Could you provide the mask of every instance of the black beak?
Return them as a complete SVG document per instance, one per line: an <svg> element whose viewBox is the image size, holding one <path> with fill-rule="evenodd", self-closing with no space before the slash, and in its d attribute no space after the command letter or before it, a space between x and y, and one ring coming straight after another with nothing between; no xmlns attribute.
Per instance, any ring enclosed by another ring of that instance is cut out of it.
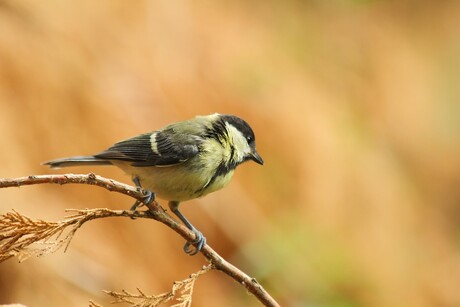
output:
<svg viewBox="0 0 460 307"><path fill-rule="evenodd" d="M263 160L256 150L254 148L254 150L250 155L250 159L259 164L262 165L264 164L264 161Z"/></svg>

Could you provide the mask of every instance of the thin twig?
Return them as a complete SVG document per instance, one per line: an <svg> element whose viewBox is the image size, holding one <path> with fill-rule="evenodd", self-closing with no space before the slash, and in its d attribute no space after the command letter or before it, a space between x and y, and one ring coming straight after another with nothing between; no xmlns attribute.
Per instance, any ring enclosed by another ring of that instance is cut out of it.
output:
<svg viewBox="0 0 460 307"><path fill-rule="evenodd" d="M74 216L64 221L74 226L66 236L58 242L67 246L76 230L84 223L93 219L109 217L126 217L149 218L154 219L166 225L188 241L193 241L195 238L195 234L183 225L177 222L156 202L147 204L148 210L134 212L123 210L94 209L88 210L78 210ZM82 174L42 175L8 179L9 178L0 179L0 188L13 187L28 185L49 183L56 184L67 184L71 183L95 185L109 190L130 196L140 201L143 201L145 194L136 188L125 184L90 173L86 175ZM280 306L261 285L254 279L225 260L208 245L205 245L201 252L210 262L214 268L226 274L242 285L262 303L266 306ZM5 238L5 233L9 235L7 245L27 242L23 242L24 238L20 233L11 233L11 229L5 228L0 222L0 239ZM51 236L61 234L63 228L59 225L54 225L57 229ZM8 213L2 217L13 218L16 217L7 215L15 213ZM44 235L38 231L38 236ZM37 224L37 228L39 229L41 225ZM83 220L81 217L82 213L84 216ZM38 221L45 223L49 222Z"/></svg>

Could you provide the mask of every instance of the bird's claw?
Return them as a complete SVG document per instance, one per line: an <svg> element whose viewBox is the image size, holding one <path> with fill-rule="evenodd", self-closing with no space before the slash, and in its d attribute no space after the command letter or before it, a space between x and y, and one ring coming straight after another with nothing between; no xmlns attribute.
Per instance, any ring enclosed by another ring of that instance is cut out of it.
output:
<svg viewBox="0 0 460 307"><path fill-rule="evenodd" d="M141 185L140 180L136 175L132 179L138 191L143 193L144 195L142 200L137 200L129 210L134 211L139 207L145 204L149 204L153 201L155 200L155 193L149 190L144 190Z"/></svg>
<svg viewBox="0 0 460 307"><path fill-rule="evenodd" d="M195 229L191 231L193 231L195 235L195 239L194 240L190 242L186 242L183 249L185 253L191 256L196 255L203 247L206 243L206 237L204 237L202 233ZM194 250L190 248L193 244L196 248Z"/></svg>
<svg viewBox="0 0 460 307"><path fill-rule="evenodd" d="M144 196L145 194L143 201L144 204L150 204L151 202L155 200L155 193L152 193L154 192L148 190L144 190Z"/></svg>
<svg viewBox="0 0 460 307"><path fill-rule="evenodd" d="M151 191L147 190L143 190L144 197L143 197L142 201L138 200L131 206L130 210L132 211L136 211L138 207L140 207L144 205L145 204L149 204L153 201L155 200L155 193L154 193ZM133 216L132 219L135 219Z"/></svg>

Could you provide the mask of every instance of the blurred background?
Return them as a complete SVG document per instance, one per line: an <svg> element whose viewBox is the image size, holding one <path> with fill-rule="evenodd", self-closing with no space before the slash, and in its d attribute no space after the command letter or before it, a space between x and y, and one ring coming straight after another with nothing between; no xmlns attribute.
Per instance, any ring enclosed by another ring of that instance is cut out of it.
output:
<svg viewBox="0 0 460 307"><path fill-rule="evenodd" d="M259 151L266 162L263 167L251 162L239 167L229 187L206 197L183 204L182 211L207 237L210 245L231 262L255 278L284 306L460 306L460 1L311 0L307 1L139 1L105 0L61 1L1 0L0 11L0 177L16 177L34 174L92 172L130 184L130 178L117 169L100 167L50 170L39 163L59 157L95 153L122 139L163 127L169 123L215 112L236 114L247 120L255 130ZM92 221L79 230L66 253L60 252L20 263L14 258L0 264L0 303L21 303L31 306L86 306L90 299L105 306L112 300L101 290L139 289L152 294L169 291L173 281L183 279L207 263L201 255L190 257L182 252L183 240L158 222L117 218ZM63 218L65 208L129 208L133 199L94 187L41 185L0 190L0 213L14 209L31 217L53 221ZM225 275L213 271L201 277L195 285L194 306L259 306L258 301Z"/></svg>

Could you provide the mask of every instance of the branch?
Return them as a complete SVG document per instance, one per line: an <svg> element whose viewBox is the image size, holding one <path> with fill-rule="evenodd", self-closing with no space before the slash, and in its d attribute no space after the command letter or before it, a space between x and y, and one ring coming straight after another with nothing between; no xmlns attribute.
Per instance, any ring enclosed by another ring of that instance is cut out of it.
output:
<svg viewBox="0 0 460 307"><path fill-rule="evenodd" d="M63 246L67 247L76 231L86 222L94 219L112 217L148 218L157 220L173 230L189 242L195 240L195 235L186 226L175 221L156 201L146 204L148 211L135 211L100 209L74 210L75 214L63 221L57 222L34 221L23 216L16 212L6 213L0 217L0 256L0 262L16 255L20 256L20 260L33 255L39 255L56 250ZM111 191L121 193L132 197L142 202L145 195L143 191L128 185L90 173L89 175L77 174L49 175L30 176L10 179L0 179L0 188L15 187L26 185L50 183L63 185L71 183L95 185ZM210 261L212 267L224 273L242 285L260 301L264 306L280 306L257 281L225 260L207 244L200 252ZM31 252L26 248L32 243L43 240L46 245L46 239L56 235L58 240L44 249L39 249L38 253ZM61 239L59 239L68 226L71 230Z"/></svg>
<svg viewBox="0 0 460 307"><path fill-rule="evenodd" d="M86 175L82 174L67 174L45 175L33 175L25 177L13 178L0 178L0 188L15 187L19 187L25 185L44 184L44 183L64 185L65 184L80 184L95 185L106 189L110 191L116 192L130 196L140 201L142 201L145 195L135 187L96 175L92 173Z"/></svg>

